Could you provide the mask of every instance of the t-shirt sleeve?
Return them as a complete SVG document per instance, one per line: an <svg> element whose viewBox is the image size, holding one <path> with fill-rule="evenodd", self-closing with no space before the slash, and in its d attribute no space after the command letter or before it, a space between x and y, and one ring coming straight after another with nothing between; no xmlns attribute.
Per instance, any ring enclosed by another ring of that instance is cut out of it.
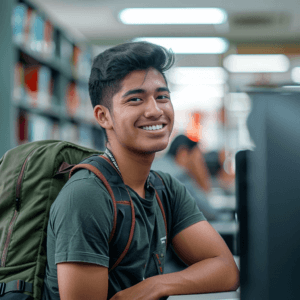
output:
<svg viewBox="0 0 300 300"><path fill-rule="evenodd" d="M170 239L171 240L180 232L184 229L198 222L206 220L203 214L199 209L194 199L189 192L182 183L180 183L177 179L166 173L158 171L164 182L168 191L171 211L172 227Z"/></svg>
<svg viewBox="0 0 300 300"><path fill-rule="evenodd" d="M97 178L87 170L77 172L85 172L83 178L71 179L61 191L51 208L50 215L50 222L49 224L55 238L55 263L68 262L83 262L96 264L107 267L109 266L109 248L108 241L113 225L113 205L109 195L105 188Z"/></svg>

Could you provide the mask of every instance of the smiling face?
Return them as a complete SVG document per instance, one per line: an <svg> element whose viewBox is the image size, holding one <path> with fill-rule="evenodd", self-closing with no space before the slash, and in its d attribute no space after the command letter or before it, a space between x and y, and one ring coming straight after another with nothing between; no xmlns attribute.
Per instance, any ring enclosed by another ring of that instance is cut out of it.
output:
<svg viewBox="0 0 300 300"><path fill-rule="evenodd" d="M169 142L169 137L173 129L174 117L174 112L170 97L170 93L168 89L163 75L155 69L151 68L147 70L137 70L130 73L122 80L122 87L120 91L114 95L112 99L111 120L111 126L107 130L108 139L110 144L114 147L122 148L137 153L154 153L162 150L166 148Z"/></svg>

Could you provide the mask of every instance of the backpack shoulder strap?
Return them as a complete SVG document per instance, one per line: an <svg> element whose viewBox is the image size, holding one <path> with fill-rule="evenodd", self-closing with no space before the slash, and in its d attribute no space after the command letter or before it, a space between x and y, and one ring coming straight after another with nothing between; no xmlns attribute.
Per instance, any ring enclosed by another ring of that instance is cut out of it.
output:
<svg viewBox="0 0 300 300"><path fill-rule="evenodd" d="M110 262L109 273L122 261L129 249L133 236L135 224L135 215L133 202L127 190L120 174L105 156L100 155L100 156L95 155L90 157L74 167L70 173L70 178L78 169L87 169L94 173L103 183L109 193L113 203L114 211L114 219L113 228L111 232L109 240L110 248Z"/></svg>
<svg viewBox="0 0 300 300"><path fill-rule="evenodd" d="M165 225L166 237L166 243L168 246L168 229L166 216L165 212L165 208L161 199L167 199L167 194L165 185L163 179L160 177L158 173L152 170L151 169L150 178L150 182L154 188L156 193L156 198L158 202L159 206L161 210Z"/></svg>

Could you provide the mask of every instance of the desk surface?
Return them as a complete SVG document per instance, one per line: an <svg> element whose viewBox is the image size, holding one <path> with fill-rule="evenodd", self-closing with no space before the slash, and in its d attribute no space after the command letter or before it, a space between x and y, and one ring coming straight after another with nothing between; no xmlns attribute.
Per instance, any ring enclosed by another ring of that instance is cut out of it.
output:
<svg viewBox="0 0 300 300"><path fill-rule="evenodd" d="M224 292L220 293L211 293L207 294L189 295L171 296L167 299L170 300L215 300L220 299L225 300L230 299L235 300L239 300L240 298L240 293L238 292Z"/></svg>

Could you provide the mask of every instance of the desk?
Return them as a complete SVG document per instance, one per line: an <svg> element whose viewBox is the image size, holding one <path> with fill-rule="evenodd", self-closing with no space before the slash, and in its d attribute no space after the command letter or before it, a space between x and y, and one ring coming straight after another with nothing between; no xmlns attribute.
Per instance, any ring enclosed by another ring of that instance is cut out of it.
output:
<svg viewBox="0 0 300 300"><path fill-rule="evenodd" d="M238 292L223 292L221 293L211 293L207 294L189 295L171 296L167 299L170 300L215 300L220 299L225 300L229 299L238 300L240 299L240 293Z"/></svg>
<svg viewBox="0 0 300 300"><path fill-rule="evenodd" d="M235 210L237 205L236 202L236 196L234 195L225 195L221 188L212 188L212 191L207 195L209 203L215 208L218 209L230 209Z"/></svg>

